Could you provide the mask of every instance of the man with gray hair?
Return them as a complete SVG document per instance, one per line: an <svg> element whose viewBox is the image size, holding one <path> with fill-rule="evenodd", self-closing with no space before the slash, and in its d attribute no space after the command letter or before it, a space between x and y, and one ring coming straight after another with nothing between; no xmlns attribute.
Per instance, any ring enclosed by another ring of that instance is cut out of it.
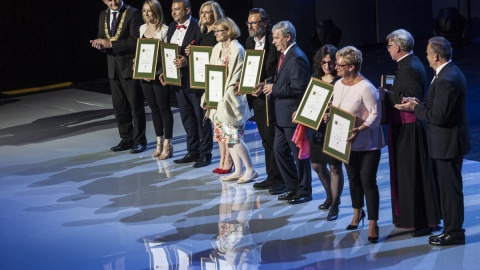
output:
<svg viewBox="0 0 480 270"><path fill-rule="evenodd" d="M464 203L462 173L463 157L470 151L470 140L466 109L466 93L467 85L465 77L461 70L451 61L452 49L448 41L442 37L434 37L428 40L427 51L427 59L431 67L435 72L435 76L429 88L425 104L420 103L418 99L411 97L404 98L403 103L394 106L400 110L413 111L416 118L427 122L427 136L429 155L432 159L433 169L438 185L441 212L444 223L443 233L429 237L429 243L436 246L465 245L465 233L463 228L464 216Z"/></svg>
<svg viewBox="0 0 480 270"><path fill-rule="evenodd" d="M310 76L310 65L306 56L296 43L296 31L293 25L288 21L282 21L273 26L273 43L281 54L279 58L277 67L273 79L273 83L264 85L262 90L265 95L271 95L270 98L274 100L276 121L275 126L274 155L281 175L287 188L287 192L278 197L279 200L286 200L291 204L303 203L312 200L311 165L309 158L299 159L299 149L292 140L297 125L291 122L293 114L297 109L307 87Z"/></svg>
<svg viewBox="0 0 480 270"><path fill-rule="evenodd" d="M425 132L426 128L424 121L418 121L414 113L396 110L393 105L402 103L402 97L414 97L423 102L426 94L426 73L423 64L413 52L414 40L411 34L402 28L391 33L386 37L387 43L387 49L393 60L397 61L398 67L392 88L385 96L386 119L387 119L390 171L392 218L394 226L401 228L413 228L411 235L415 237L430 234L432 230L440 221L436 187L431 170L431 161L428 156Z"/></svg>

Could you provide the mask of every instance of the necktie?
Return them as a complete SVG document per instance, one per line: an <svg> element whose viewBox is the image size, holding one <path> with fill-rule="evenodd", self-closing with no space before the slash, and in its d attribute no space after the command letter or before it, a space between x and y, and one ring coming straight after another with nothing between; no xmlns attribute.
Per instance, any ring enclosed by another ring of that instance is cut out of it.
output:
<svg viewBox="0 0 480 270"><path fill-rule="evenodd" d="M280 56L279 61L278 60L277 72L279 72L279 70L283 61L284 57L284 53L283 52Z"/></svg>
<svg viewBox="0 0 480 270"><path fill-rule="evenodd" d="M177 30L179 30L183 28L184 29L188 28L184 25L177 24L176 27Z"/></svg>
<svg viewBox="0 0 480 270"><path fill-rule="evenodd" d="M110 35L113 36L115 35L116 29L116 21L118 12L112 12L113 18L111 24L110 31Z"/></svg>

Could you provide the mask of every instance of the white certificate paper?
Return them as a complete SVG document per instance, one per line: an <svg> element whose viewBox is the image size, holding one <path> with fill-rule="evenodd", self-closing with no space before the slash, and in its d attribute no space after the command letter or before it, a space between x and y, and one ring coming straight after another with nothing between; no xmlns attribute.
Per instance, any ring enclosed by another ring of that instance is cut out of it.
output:
<svg viewBox="0 0 480 270"><path fill-rule="evenodd" d="M209 62L210 56L208 52L194 52L191 57L193 57L194 65L194 81L197 82L205 82L205 65L210 63Z"/></svg>
<svg viewBox="0 0 480 270"><path fill-rule="evenodd" d="M324 104L329 93L329 91L318 86L314 85L311 90L309 95L307 98L306 102L300 115L304 117L313 121L317 121L318 118Z"/></svg>
<svg viewBox="0 0 480 270"><path fill-rule="evenodd" d="M347 119L336 114L329 120L332 121L332 125L331 130L330 139L327 146L343 154L346 154L347 141L349 133L348 134L350 121Z"/></svg>
<svg viewBox="0 0 480 270"><path fill-rule="evenodd" d="M169 78L178 79L177 74L177 69L174 64L176 52L174 49L165 49L164 52L165 61L165 65L166 71L164 71L166 77Z"/></svg>
<svg viewBox="0 0 480 270"><path fill-rule="evenodd" d="M214 102L218 102L222 99L223 87L224 89L223 82L223 72L214 71L210 71L209 74L209 79L208 83L209 87L209 100L207 101Z"/></svg>
<svg viewBox="0 0 480 270"><path fill-rule="evenodd" d="M157 47L153 44L141 44L139 58L138 72L143 73L151 73L153 72L153 68L155 52L155 47Z"/></svg>
<svg viewBox="0 0 480 270"><path fill-rule="evenodd" d="M261 58L260 56L250 56L246 59L246 63L245 74L243 74L243 79L242 86L245 87L254 87L256 84L257 75L259 71Z"/></svg>

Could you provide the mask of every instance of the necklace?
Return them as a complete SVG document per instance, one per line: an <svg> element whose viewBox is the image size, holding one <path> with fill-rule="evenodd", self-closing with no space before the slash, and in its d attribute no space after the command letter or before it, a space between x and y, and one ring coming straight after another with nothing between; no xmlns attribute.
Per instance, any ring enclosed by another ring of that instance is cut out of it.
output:
<svg viewBox="0 0 480 270"><path fill-rule="evenodd" d="M342 91L340 97L341 97L340 101L338 105L339 108L341 108L341 104L344 99L347 95L351 87L351 86L348 87L344 95L345 85L346 84L341 83L343 84Z"/></svg>

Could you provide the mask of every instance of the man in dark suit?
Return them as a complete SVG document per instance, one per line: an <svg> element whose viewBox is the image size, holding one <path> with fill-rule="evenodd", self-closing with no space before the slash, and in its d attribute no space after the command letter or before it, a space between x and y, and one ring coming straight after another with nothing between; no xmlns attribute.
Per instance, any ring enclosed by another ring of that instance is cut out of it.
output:
<svg viewBox="0 0 480 270"><path fill-rule="evenodd" d="M273 26L272 30L273 36L273 43L281 54L278 62L278 66L273 79L273 84L267 84L263 86L263 93L271 96L275 104L275 115L276 119L274 147L274 153L280 172L288 191L277 198L280 200L286 200L291 204L296 204L306 202L312 200L311 166L310 159L299 159L298 155L299 150L292 140L297 124L292 123L292 115L297 109L307 87L310 76L310 65L306 56L296 43L296 31L293 25L288 21L282 21Z"/></svg>
<svg viewBox="0 0 480 270"><path fill-rule="evenodd" d="M257 127L259 133L261 138L265 153L265 164L267 177L264 181L253 184L253 187L257 189L269 189L270 194L281 194L287 191L275 160L273 148L275 132L275 119L273 99L267 99L269 103L268 120L267 124L266 97L262 92L263 84L266 79L272 80L275 74L279 54L275 47L271 33L269 29L270 20L268 15L264 9L260 8L254 8L250 10L247 22L249 36L246 41L246 49L255 50L264 50L265 54L260 79L260 83L257 87L257 92L247 97L250 108L253 108Z"/></svg>
<svg viewBox="0 0 480 270"><path fill-rule="evenodd" d="M463 183L461 173L464 155L470 151L470 140L466 109L466 80L464 75L456 65L451 61L452 49L448 41L442 37L435 37L430 39L427 48L427 60L436 74L430 86L425 105L421 104L418 99L410 98L405 98L403 104L395 105L396 109L413 111L416 117L427 122L427 135L429 154L433 161L434 172L438 183L441 213L444 221L444 230L442 234L429 237L429 244L441 246L465 244L465 235L463 227L464 217Z"/></svg>
<svg viewBox="0 0 480 270"><path fill-rule="evenodd" d="M128 150L132 153L139 153L145 151L147 142L145 134L146 120L144 106L144 98L138 80L132 80L133 72L132 68L136 47L136 43L139 33L139 28L142 23L141 13L136 9L123 3L123 0L102 0L109 8L101 12L99 18L97 39L90 41L93 47L107 53L108 73L112 97L113 106L121 140L119 144L111 148L113 152Z"/></svg>
<svg viewBox="0 0 480 270"><path fill-rule="evenodd" d="M198 168L206 166L211 163L211 153L213 146L212 127L209 119L204 119L204 111L201 105L201 98L203 91L190 88L190 79L188 66L188 61L185 53L185 49L188 45L199 44L202 34L198 24L198 20L191 16L191 3L187 0L173 0L171 12L174 21L169 26L167 34L167 42L180 45L180 54L175 63L176 67L180 69L181 75L181 86L171 86L175 91L182 121L187 137L187 154L181 159L174 160L175 163L186 163L195 162L193 167ZM160 79L163 83L163 74Z"/></svg>
<svg viewBox="0 0 480 270"><path fill-rule="evenodd" d="M414 39L408 31L400 29L390 33L387 37L387 49L390 55L397 63L398 67L392 89L386 93L385 102L387 110L387 118L390 170L390 176L393 224L401 228L415 228L411 235L415 237L430 234L432 230L440 221L440 216L435 182L431 173L431 163L428 155L425 131L426 126L424 121L418 121L412 112L397 111L393 106L401 103L403 97L414 97L423 102L425 100L427 83L425 67L418 57L413 53Z"/></svg>

